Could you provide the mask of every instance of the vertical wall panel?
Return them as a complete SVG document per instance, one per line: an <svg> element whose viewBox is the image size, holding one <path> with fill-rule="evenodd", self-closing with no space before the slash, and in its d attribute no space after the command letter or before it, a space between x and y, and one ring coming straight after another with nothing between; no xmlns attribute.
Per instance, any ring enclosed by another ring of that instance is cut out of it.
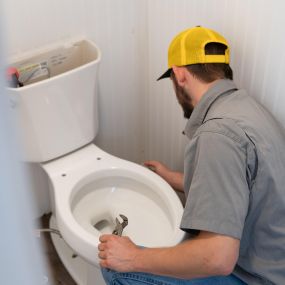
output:
<svg viewBox="0 0 285 285"><path fill-rule="evenodd" d="M182 112L175 99L171 84L167 79L162 82L155 82L155 78L159 76L167 67L167 49L172 38L182 30L196 25L200 25L217 30L227 38L231 47L231 65L234 71L234 78L239 88L244 88L249 91L250 95L255 97L270 109L285 127L285 96L284 92L285 84L285 73L284 60L285 39L282 31L285 24L285 19L283 14L285 3L280 0L269 1L263 0L179 0L175 1L169 0L148 0L149 52L148 81L149 90L147 94L148 98L146 102L146 138L145 142L146 152L146 158L153 158L161 160L173 168L178 169L183 169L183 155L186 139L182 137L181 132L185 125L186 121L182 119Z"/></svg>
<svg viewBox="0 0 285 285"><path fill-rule="evenodd" d="M285 42L283 35L285 2L281 0L144 0L137 1L129 0L63 0L59 1L29 0L22 1L12 0L4 0L7 31L8 54L19 53L57 40L85 34L99 45L102 51L102 61L99 74L99 108L100 128L96 143L105 150L120 157L138 162L148 159L158 159L174 169L183 169L183 153L187 140L182 134L186 121L177 102L169 80L155 81L167 68L167 49L172 38L180 31L196 25L200 25L215 29L227 38L231 47L231 64L234 71L234 77L238 87L247 89L249 93L268 107L285 126L285 98L284 94L285 84L285 60L284 56Z"/></svg>
<svg viewBox="0 0 285 285"><path fill-rule="evenodd" d="M3 0L5 26L6 30L4 33L5 34L8 55L14 55L20 53L49 44L54 41L72 38L85 33L85 0L63 0L59 1L55 0L25 0L21 1L15 0Z"/></svg>
<svg viewBox="0 0 285 285"><path fill-rule="evenodd" d="M96 42L102 51L102 61L100 66L99 79L99 131L96 142L99 146L108 152L123 158L138 162L141 162L143 153L144 123L143 124L145 95L147 90L146 85L146 69L148 58L146 10L146 1L120 0L91 0L87 2L88 7L86 28L88 36Z"/></svg>
<svg viewBox="0 0 285 285"><path fill-rule="evenodd" d="M2 0L3 8L4 40L4 44L6 48L8 57L18 56L23 53L57 41L67 39L79 37L85 34L85 0L63 0L59 1L55 0L25 0L21 1L15 0ZM37 200L35 217L39 217L44 213L50 211L48 181L45 173L37 164L27 164L27 171L30 176L30 190L36 202Z"/></svg>

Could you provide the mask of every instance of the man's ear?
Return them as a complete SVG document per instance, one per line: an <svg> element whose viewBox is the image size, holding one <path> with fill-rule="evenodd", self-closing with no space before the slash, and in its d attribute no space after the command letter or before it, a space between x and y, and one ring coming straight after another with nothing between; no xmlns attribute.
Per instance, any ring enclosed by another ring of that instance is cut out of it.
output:
<svg viewBox="0 0 285 285"><path fill-rule="evenodd" d="M182 87L185 85L186 79L186 73L184 72L187 72L186 68L182 66L183 67L176 66L172 66L172 69L175 75L178 85Z"/></svg>

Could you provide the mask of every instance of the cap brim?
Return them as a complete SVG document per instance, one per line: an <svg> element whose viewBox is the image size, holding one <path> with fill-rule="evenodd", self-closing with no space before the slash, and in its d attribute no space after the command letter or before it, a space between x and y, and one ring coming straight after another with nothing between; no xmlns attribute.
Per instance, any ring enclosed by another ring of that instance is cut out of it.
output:
<svg viewBox="0 0 285 285"><path fill-rule="evenodd" d="M171 76L172 68L169 69L156 80L158 81L165 78L169 78Z"/></svg>

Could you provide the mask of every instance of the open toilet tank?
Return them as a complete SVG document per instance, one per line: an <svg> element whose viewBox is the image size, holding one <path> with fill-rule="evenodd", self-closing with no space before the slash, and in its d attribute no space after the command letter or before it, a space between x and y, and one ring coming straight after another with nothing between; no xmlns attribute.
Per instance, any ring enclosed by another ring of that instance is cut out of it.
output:
<svg viewBox="0 0 285 285"><path fill-rule="evenodd" d="M76 282L80 285L103 284L98 267L98 250L99 236L105 233L112 233L115 226L115 219L122 214L128 218L128 226L124 229L123 234L129 236L136 244L149 247L172 246L182 241L185 235L179 228L183 210L182 204L173 190L162 178L144 167L108 154L93 144L98 128L97 79L98 64L101 58L100 51L93 42L84 40L63 44L46 49L13 62L14 67L23 69L34 62L43 63L47 71L34 71L39 74L38 81L35 76L24 87L8 89L14 114L19 126L24 152L23 160L40 163L49 176L52 211L51 226L59 229L63 239L53 236L52 239L62 261Z"/></svg>

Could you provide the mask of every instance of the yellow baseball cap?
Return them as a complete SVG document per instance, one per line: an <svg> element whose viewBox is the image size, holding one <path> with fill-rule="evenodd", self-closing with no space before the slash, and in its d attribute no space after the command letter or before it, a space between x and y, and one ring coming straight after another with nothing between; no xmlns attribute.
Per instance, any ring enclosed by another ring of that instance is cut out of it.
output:
<svg viewBox="0 0 285 285"><path fill-rule="evenodd" d="M229 64L229 46L225 38L216 32L212 30L200 26L196 26L196 27L188 29L178 34L172 41L169 47L168 52L168 70L161 76L157 80L165 78L170 77L171 71L173 65L178 66L184 66L193 64L214 63L224 63ZM212 55L205 54L205 46L209 43L219 43L224 44L227 48L224 55Z"/></svg>

